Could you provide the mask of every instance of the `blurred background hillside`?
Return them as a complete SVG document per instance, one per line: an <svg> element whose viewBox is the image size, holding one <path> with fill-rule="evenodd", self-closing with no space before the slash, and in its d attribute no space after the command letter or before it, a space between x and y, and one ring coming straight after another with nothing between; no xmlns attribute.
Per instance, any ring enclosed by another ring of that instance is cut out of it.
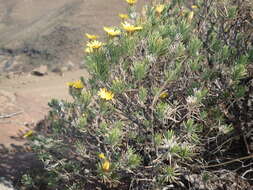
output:
<svg viewBox="0 0 253 190"><path fill-rule="evenodd" d="M97 32L98 35L102 35L102 26L119 24L120 20L116 15L126 10L127 4L118 2L118 0L55 0L0 0L0 75L8 73L12 73L29 72L40 65L47 65L50 70L57 71L57 68L64 66L66 70L73 68L78 68L82 62L83 58L83 50L84 38L83 36L85 32L92 33ZM139 4L144 3L140 1Z"/></svg>

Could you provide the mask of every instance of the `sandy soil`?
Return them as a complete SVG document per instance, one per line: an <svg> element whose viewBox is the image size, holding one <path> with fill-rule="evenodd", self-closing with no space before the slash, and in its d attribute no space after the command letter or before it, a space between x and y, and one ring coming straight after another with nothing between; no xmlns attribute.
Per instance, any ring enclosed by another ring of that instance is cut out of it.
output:
<svg viewBox="0 0 253 190"><path fill-rule="evenodd" d="M0 146L4 146L6 148L14 148L17 146L22 145L25 141L18 137L20 136L34 126L37 122L43 118L49 109L47 103L53 98L62 99L71 101L71 98L68 94L68 88L65 84L70 81L76 80L82 76L87 76L87 72L84 70L77 70L73 71L66 72L63 76L51 73L42 77L34 76L30 74L19 76L14 76L10 79L5 79L0 82L0 88L1 86L0 95L0 116L7 116L17 112L17 115L13 115L8 118L0 118Z"/></svg>

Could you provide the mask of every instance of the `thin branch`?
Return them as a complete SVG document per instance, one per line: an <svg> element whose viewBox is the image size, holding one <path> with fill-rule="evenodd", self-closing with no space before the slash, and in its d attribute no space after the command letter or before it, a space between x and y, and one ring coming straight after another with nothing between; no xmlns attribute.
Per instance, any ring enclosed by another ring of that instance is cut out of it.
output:
<svg viewBox="0 0 253 190"><path fill-rule="evenodd" d="M0 119L3 119L12 117L16 115L18 115L24 112L22 111L18 111L20 112L16 112L11 114L4 115L0 115Z"/></svg>
<svg viewBox="0 0 253 190"><path fill-rule="evenodd" d="M253 154L246 156L235 159L225 162L217 164L206 166L201 167L203 168L211 168L215 167L222 166L233 163L239 161L247 159L253 158Z"/></svg>

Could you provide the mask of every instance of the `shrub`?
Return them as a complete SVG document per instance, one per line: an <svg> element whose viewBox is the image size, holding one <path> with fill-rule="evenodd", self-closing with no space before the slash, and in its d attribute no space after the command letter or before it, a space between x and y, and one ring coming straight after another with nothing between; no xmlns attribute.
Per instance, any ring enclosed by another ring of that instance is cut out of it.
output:
<svg viewBox="0 0 253 190"><path fill-rule="evenodd" d="M90 79L76 81L79 85L72 83L69 87L73 102L54 100L49 104L52 109L47 120L51 122L45 135L45 126L33 137L33 147L44 164L44 169L54 177L53 188L60 187L64 189L83 189L99 187L105 189L161 189L165 188L188 189L198 183L191 180L193 175L197 175L200 181L207 189L215 187L217 180L223 172L227 174L235 172L247 180L252 177L248 166L234 165L239 159L243 163L248 163L253 156L248 156L251 150L249 141L253 115L251 106L253 86L252 68L253 56L252 39L252 3L245 1L210 0L196 1L196 5L190 7L182 0L174 0L167 3L157 5L153 3L144 7L141 16L135 12L134 3L129 5L129 20L113 30L121 32L116 35L107 37L105 42L99 47L88 46L89 50L85 58L86 67L90 74ZM234 179L226 178L222 183L229 184ZM217 165L213 160L221 162Z"/></svg>

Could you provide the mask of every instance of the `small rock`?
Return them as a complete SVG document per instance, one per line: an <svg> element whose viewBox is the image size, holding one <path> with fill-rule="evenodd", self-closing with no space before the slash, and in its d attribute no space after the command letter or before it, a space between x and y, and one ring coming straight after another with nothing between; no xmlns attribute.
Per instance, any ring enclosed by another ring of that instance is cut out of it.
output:
<svg viewBox="0 0 253 190"><path fill-rule="evenodd" d="M67 63L68 68L70 69L74 67L76 65L71 61L69 60Z"/></svg>
<svg viewBox="0 0 253 190"><path fill-rule="evenodd" d="M63 76L63 72L61 68L60 67L56 67L52 69L52 73L53 72L60 75L61 76Z"/></svg>
<svg viewBox="0 0 253 190"><path fill-rule="evenodd" d="M66 72L70 70L70 67L65 66L61 68L62 73L63 72Z"/></svg>
<svg viewBox="0 0 253 190"><path fill-rule="evenodd" d="M42 76L47 75L48 70L47 66L43 65L35 69L30 73L33 75L38 76Z"/></svg>

